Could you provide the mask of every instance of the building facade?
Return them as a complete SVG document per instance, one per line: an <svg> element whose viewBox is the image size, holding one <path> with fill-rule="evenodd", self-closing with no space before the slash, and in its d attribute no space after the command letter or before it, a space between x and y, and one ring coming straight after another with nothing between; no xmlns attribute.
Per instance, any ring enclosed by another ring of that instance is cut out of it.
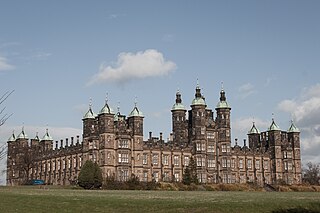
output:
<svg viewBox="0 0 320 213"><path fill-rule="evenodd" d="M17 137L14 133L8 140L7 173L7 185L17 185L24 184L26 180L39 179L44 180L46 184L63 185L75 184L82 165L87 159L97 162L101 169L104 178L111 177L121 181L127 181L132 174L138 177L141 181L159 181L163 182L182 181L183 173L192 156L196 164L197 176L200 183L241 183L254 182L261 185L278 183L301 184L300 132L293 122L287 131L281 131L273 119L267 131L261 133L254 123L248 133L248 145L245 139L243 145L239 145L237 139L232 147L231 142L231 127L230 118L231 106L227 103L224 89L220 90L220 99L214 111L208 108L199 86L197 85L194 98L188 111L183 104L180 92L176 92L176 99L171 111L172 115L172 132L169 139L165 141L161 132L159 137L154 137L150 131L147 141L143 136L143 122L144 116L136 104L128 116L122 115L119 111L115 113L108 104L107 100L98 115L93 112L91 105L83 118L83 128L82 143L79 137L54 142L47 129L42 139L37 136L29 141L24 129Z"/></svg>

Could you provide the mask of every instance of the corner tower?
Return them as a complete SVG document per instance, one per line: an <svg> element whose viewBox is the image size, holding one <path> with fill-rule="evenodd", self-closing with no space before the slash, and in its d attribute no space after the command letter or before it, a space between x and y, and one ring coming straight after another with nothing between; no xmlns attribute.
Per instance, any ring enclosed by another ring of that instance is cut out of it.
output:
<svg viewBox="0 0 320 213"><path fill-rule="evenodd" d="M187 137L187 131L186 114L186 110L183 104L182 103L181 95L179 91L177 91L176 95L176 99L175 103L172 108L171 113L172 111L172 127L173 137L173 141L178 144L186 143L188 142Z"/></svg>

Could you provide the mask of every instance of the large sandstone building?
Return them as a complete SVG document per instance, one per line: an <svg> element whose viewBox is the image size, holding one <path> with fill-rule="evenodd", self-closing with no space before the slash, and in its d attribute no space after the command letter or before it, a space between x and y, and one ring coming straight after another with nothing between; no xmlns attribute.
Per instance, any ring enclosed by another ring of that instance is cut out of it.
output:
<svg viewBox="0 0 320 213"><path fill-rule="evenodd" d="M136 105L127 117L119 112L115 113L106 101L98 115L93 112L91 105L83 118L83 139L81 143L79 137L54 142L48 131L44 135L42 139L37 136L29 141L24 129L18 136L12 135L8 141L7 172L7 185L21 185L27 180L38 179L44 180L46 184L62 185L75 184L82 165L85 161L90 160L97 162L101 169L104 178L113 177L121 181L127 181L133 173L142 181L181 181L185 170L192 156L196 164L197 176L200 183L239 183L254 182L261 185L278 183L301 184L300 132L293 122L287 131L282 131L273 119L267 131L261 133L254 123L248 133L248 145L245 140L241 147L235 139L235 145L231 146L230 106L226 100L225 92L222 88L220 95L220 99L214 111L208 107L198 85L197 85L194 98L191 104L191 109L187 111L182 102L180 91L176 93L176 99L172 109L172 132L168 141L164 140L161 133L159 137L153 137L151 131L146 141L143 136L143 115Z"/></svg>

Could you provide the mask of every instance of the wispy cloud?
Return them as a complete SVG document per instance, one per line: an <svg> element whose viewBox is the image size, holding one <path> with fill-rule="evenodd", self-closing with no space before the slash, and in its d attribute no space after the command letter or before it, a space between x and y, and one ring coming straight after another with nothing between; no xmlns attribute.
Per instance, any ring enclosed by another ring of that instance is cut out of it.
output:
<svg viewBox="0 0 320 213"><path fill-rule="evenodd" d="M112 13L114 14L109 14L108 17L108 19L115 19L126 16L126 14L120 13Z"/></svg>
<svg viewBox="0 0 320 213"><path fill-rule="evenodd" d="M9 64L8 59L4 57L1 57L0 55L0 71L2 71L11 70L15 68L13 65Z"/></svg>
<svg viewBox="0 0 320 213"><path fill-rule="evenodd" d="M257 92L254 87L251 83L247 83L245 84L240 86L238 90L240 94L240 99L244 99L251 95L256 93Z"/></svg>
<svg viewBox="0 0 320 213"><path fill-rule="evenodd" d="M172 34L165 34L162 38L163 41L166 42L173 42L175 40L175 36Z"/></svg>
<svg viewBox="0 0 320 213"><path fill-rule="evenodd" d="M161 52L154 49L149 49L144 51L140 51L136 53L127 52L123 52L118 55L117 62L113 65L108 65L102 64L100 67L100 71L91 78L87 85L89 85L106 82L113 82L123 84L133 80L146 78L151 77L164 76L169 74L175 70L177 66L174 62L166 60Z"/></svg>

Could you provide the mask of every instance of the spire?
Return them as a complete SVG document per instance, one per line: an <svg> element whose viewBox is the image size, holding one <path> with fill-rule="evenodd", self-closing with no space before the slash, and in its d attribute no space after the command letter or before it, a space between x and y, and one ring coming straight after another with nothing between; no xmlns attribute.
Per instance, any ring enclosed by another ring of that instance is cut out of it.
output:
<svg viewBox="0 0 320 213"><path fill-rule="evenodd" d="M291 125L288 130L288 133L295 133L293 132L298 133L301 131L295 126L295 125L292 119L291 121Z"/></svg>
<svg viewBox="0 0 320 213"><path fill-rule="evenodd" d="M255 122L253 120L253 124L252 127L248 133L249 134L260 134L260 133L259 129L255 126Z"/></svg>
<svg viewBox="0 0 320 213"><path fill-rule="evenodd" d="M22 127L22 131L21 132L18 136L17 138L20 139L28 139L28 137L24 130L24 124Z"/></svg>
<svg viewBox="0 0 320 213"><path fill-rule="evenodd" d="M105 104L103 108L101 109L99 114L114 114L114 112L112 108L108 105L108 93L106 93L106 95Z"/></svg>
<svg viewBox="0 0 320 213"><path fill-rule="evenodd" d="M182 103L181 94L179 90L179 88L176 93L176 98L175 103L172 108L172 111L177 110L185 110L185 108L183 104Z"/></svg>
<svg viewBox="0 0 320 213"><path fill-rule="evenodd" d="M135 100L134 105L135 105L133 109L129 115L128 117L144 117L143 113L138 109L137 104L136 97Z"/></svg>
<svg viewBox="0 0 320 213"><path fill-rule="evenodd" d="M178 90L176 94L176 102L177 104L182 103L180 91Z"/></svg>
<svg viewBox="0 0 320 213"><path fill-rule="evenodd" d="M42 139L42 141L52 141L53 140L48 131L48 128L46 128L46 132Z"/></svg>
<svg viewBox="0 0 320 213"><path fill-rule="evenodd" d="M279 126L275 123L274 119L274 115L272 112L272 122L268 130L271 131L276 130L280 130Z"/></svg>
<svg viewBox="0 0 320 213"><path fill-rule="evenodd" d="M231 108L228 104L226 100L225 92L223 86L223 82L221 82L221 87L220 96L220 100L217 105L216 107L217 109L220 108L229 108L229 109Z"/></svg>
<svg viewBox="0 0 320 213"><path fill-rule="evenodd" d="M197 84L196 89L195 98L202 98L201 91L199 84L198 78L197 80Z"/></svg>
<svg viewBox="0 0 320 213"><path fill-rule="evenodd" d="M85 115L84 115L83 119L94 119L97 115L97 114L93 112L92 107L92 98L90 98L89 103L89 109Z"/></svg>
<svg viewBox="0 0 320 213"><path fill-rule="evenodd" d="M206 107L205 99L204 101L203 97L201 93L201 91L198 80L197 78L197 83L195 97L192 102L191 106L196 105L205 105Z"/></svg>
<svg viewBox="0 0 320 213"><path fill-rule="evenodd" d="M37 130L35 138L33 139L36 140L40 141L40 139L38 135L38 131Z"/></svg>
<svg viewBox="0 0 320 213"><path fill-rule="evenodd" d="M8 142L14 142L16 139L16 137L14 133L14 129L12 133L12 134L8 140Z"/></svg>

